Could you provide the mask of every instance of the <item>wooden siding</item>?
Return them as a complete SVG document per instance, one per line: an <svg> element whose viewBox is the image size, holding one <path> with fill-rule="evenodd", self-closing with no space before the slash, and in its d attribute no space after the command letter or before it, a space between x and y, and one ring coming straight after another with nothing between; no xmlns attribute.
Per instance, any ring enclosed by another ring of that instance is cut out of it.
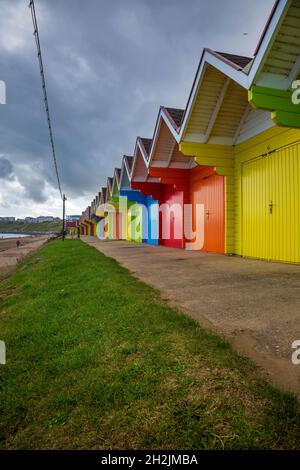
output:
<svg viewBox="0 0 300 470"><path fill-rule="evenodd" d="M288 77L296 62L300 54L300 30L299 26L300 22L300 0L293 0L284 20L279 30L275 40L268 55L267 59L262 70L263 73L269 73L286 77Z"/></svg>
<svg viewBox="0 0 300 470"><path fill-rule="evenodd" d="M204 74L202 82L200 85L200 89L197 94L190 117L184 139L186 141L199 141L199 135L205 135L208 127L208 124L216 106L218 99L227 80L227 77L221 72L210 66L208 66Z"/></svg>
<svg viewBox="0 0 300 470"><path fill-rule="evenodd" d="M159 162L163 161L167 162L171 153L174 148L174 144L175 140L167 126L163 121L161 121L159 133L159 137L156 142L153 155L152 161L153 163L159 161Z"/></svg>
<svg viewBox="0 0 300 470"><path fill-rule="evenodd" d="M141 153L140 149L138 149L137 152L134 170L134 178L139 179L145 180L147 177L147 168L145 162Z"/></svg>
<svg viewBox="0 0 300 470"><path fill-rule="evenodd" d="M248 102L247 91L235 82L230 81L228 88L214 125L211 133L211 137L229 137L234 138L240 123L245 113L245 111L248 106Z"/></svg>

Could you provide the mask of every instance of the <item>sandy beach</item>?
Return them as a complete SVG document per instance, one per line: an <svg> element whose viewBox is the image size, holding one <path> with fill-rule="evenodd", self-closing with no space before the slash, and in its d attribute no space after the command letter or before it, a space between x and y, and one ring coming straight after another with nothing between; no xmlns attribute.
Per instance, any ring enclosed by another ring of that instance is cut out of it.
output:
<svg viewBox="0 0 300 470"><path fill-rule="evenodd" d="M37 249L45 243L46 243L50 236L40 236L24 238L18 238L16 235L16 238L0 239L0 277L6 274L15 267L19 260L23 258L28 254ZM15 242L20 239L20 246L18 249Z"/></svg>

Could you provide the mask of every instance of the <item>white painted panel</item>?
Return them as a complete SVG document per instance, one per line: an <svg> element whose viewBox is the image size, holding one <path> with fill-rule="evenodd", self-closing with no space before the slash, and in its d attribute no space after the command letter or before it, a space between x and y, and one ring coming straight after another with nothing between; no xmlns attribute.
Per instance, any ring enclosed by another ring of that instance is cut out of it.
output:
<svg viewBox="0 0 300 470"><path fill-rule="evenodd" d="M238 144L250 138L255 136L264 131L276 125L274 123L271 119L271 113L266 111L251 109L240 131L237 139L235 144Z"/></svg>

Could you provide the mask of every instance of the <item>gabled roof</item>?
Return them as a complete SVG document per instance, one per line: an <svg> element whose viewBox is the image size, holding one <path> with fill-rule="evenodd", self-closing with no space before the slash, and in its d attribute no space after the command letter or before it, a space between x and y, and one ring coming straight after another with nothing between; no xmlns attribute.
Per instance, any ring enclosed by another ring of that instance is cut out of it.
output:
<svg viewBox="0 0 300 470"><path fill-rule="evenodd" d="M119 182L121 172L121 168L115 168L115 173L114 173L116 178L119 184Z"/></svg>
<svg viewBox="0 0 300 470"><path fill-rule="evenodd" d="M179 133L179 140L183 139L191 112L206 73L208 69L214 69L225 77L224 86L228 86L230 80L247 91L251 88L254 83L264 86L269 86L277 88L288 89L291 78L300 71L300 7L299 0L278 0L275 5L253 59L239 55L220 52L216 52L210 49L204 49L199 64L188 100L182 124ZM283 69L280 69L280 63L282 52L289 56L292 50L294 55L292 61L289 65L289 77L283 75L279 76ZM226 93L226 88L221 89L219 93ZM294 37L289 37L289 32ZM275 67L271 65L276 63ZM283 44L279 42L282 40Z"/></svg>
<svg viewBox="0 0 300 470"><path fill-rule="evenodd" d="M258 43L255 51L254 54L256 56L261 46L265 36L267 32L272 19L280 0L276 0L273 6L272 10L270 14L267 22L261 35L260 39Z"/></svg>
<svg viewBox="0 0 300 470"><path fill-rule="evenodd" d="M120 191L123 189L130 189L130 178L131 170L133 162L133 157L131 156L124 155L122 161L121 171L120 182Z"/></svg>
<svg viewBox="0 0 300 470"><path fill-rule="evenodd" d="M158 180L154 178L154 179L148 176L148 171L147 166L149 155L151 149L152 143L152 139L147 138L137 137L136 142L134 153L133 163L131 169L130 177L130 181L141 182L158 182Z"/></svg>
<svg viewBox="0 0 300 470"><path fill-rule="evenodd" d="M125 164L126 164L129 171L129 175L130 174L133 162L133 156L129 156L125 155L124 158Z"/></svg>
<svg viewBox="0 0 300 470"><path fill-rule="evenodd" d="M282 90L288 90L293 82L297 77L300 71L300 4L299 0L278 0L275 5L255 53L255 59L256 67L251 68L250 77L252 83L261 86L269 87Z"/></svg>
<svg viewBox="0 0 300 470"><path fill-rule="evenodd" d="M115 196L119 192L120 184L121 168L115 168L114 173L112 189L112 196Z"/></svg>
<svg viewBox="0 0 300 470"><path fill-rule="evenodd" d="M193 158L188 158L179 152L178 141L179 136L177 130L177 125L183 117L183 110L173 108L169 108L161 106L157 117L151 149L147 164L148 168L151 166L166 167L171 166L175 168L187 168L194 163Z"/></svg>
<svg viewBox="0 0 300 470"><path fill-rule="evenodd" d="M253 59L247 57L204 49L187 104L182 124L178 134L178 141L233 145L237 142L247 138L247 133L240 137L241 127L253 109L248 100L248 90L252 88L254 84L264 87L286 90L291 86L292 80L296 78L300 71L300 0L278 0L273 10ZM260 132L273 126L270 111L257 110L252 112L263 113L260 121L263 121Z"/></svg>
<svg viewBox="0 0 300 470"><path fill-rule="evenodd" d="M166 107L162 107L162 108L169 119L170 122L173 126L176 131L178 130L182 122L182 121L184 114L184 110L175 108Z"/></svg>
<svg viewBox="0 0 300 470"><path fill-rule="evenodd" d="M102 187L101 196L102 194L101 203L102 204L104 204L106 201L106 197L107 189L106 187Z"/></svg>
<svg viewBox="0 0 300 470"><path fill-rule="evenodd" d="M142 144L147 155L147 159L148 158L150 150L151 150L152 140L152 139L147 138L143 138L139 137L141 138L137 138L140 139L141 143Z"/></svg>
<svg viewBox="0 0 300 470"><path fill-rule="evenodd" d="M108 177L107 180L107 187L108 191L111 191L113 182L113 177Z"/></svg>
<svg viewBox="0 0 300 470"><path fill-rule="evenodd" d="M105 202L109 202L111 199L112 195L113 179L112 177L108 177L107 180L107 185L106 198Z"/></svg>

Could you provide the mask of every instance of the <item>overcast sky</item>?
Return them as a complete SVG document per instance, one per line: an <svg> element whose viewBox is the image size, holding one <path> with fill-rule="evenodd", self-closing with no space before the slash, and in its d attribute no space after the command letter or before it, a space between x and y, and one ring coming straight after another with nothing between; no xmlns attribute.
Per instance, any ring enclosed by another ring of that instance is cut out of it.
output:
<svg viewBox="0 0 300 470"><path fill-rule="evenodd" d="M121 155L133 153L136 136L151 137L160 104L184 109L203 47L209 47L216 50L252 56L261 33L273 6L275 0L156 0L36 0L36 7L59 169L63 190L68 197L67 213L81 213L112 174L115 166L120 166ZM27 0L0 0L0 80L5 81L7 89L7 105L0 105L0 216L11 215L22 217L28 215L61 215L61 206L51 156L30 12Z"/></svg>

